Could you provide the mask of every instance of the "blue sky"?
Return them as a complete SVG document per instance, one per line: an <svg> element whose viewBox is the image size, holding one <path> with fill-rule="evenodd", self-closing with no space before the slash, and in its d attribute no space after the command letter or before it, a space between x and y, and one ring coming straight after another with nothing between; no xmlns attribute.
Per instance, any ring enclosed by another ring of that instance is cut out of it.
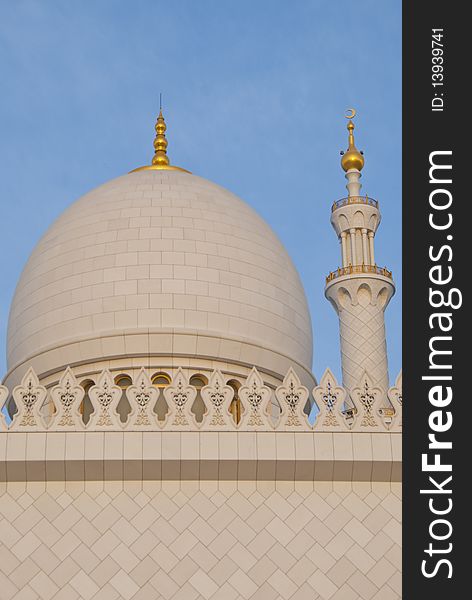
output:
<svg viewBox="0 0 472 600"><path fill-rule="evenodd" d="M300 272L309 301L314 331L314 374L319 378L327 365L340 376L339 332L336 314L324 295L324 276L340 264L339 244L329 222L332 201L347 195L338 152L347 146L345 109L356 107L356 144L366 155L362 191L379 200L383 219L376 240L376 262L393 270L398 290L386 312L391 381L401 366L401 3L397 0L371 1L271 0L233 1L89 0L74 3L57 0L0 0L0 71L3 77L0 98L0 199L2 207L0 314L0 347L5 347L8 311L16 282L30 251L51 222L74 200L101 183L148 162L152 155L153 128L161 90L168 127L169 153L172 162L230 189L251 204L270 224L282 240ZM0 377L6 370L3 348L0 352Z"/></svg>

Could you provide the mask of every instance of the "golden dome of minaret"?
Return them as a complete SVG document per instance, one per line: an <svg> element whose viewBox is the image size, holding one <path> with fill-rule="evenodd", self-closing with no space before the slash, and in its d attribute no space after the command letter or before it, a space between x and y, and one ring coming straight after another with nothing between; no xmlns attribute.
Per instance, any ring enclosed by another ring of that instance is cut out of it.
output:
<svg viewBox="0 0 472 600"><path fill-rule="evenodd" d="M364 165L364 158L363 156L356 147L354 141L354 136L353 132L355 127L352 119L356 115L356 111L353 109L349 109L350 114L345 117L349 119L347 127L349 134L348 142L349 142L348 150L342 155L341 161L341 165L345 173L351 169L355 169L361 171Z"/></svg>

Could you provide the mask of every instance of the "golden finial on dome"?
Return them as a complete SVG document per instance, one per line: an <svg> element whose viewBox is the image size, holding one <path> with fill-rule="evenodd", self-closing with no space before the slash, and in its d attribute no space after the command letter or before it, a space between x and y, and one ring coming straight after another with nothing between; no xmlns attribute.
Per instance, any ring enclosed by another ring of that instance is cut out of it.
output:
<svg viewBox="0 0 472 600"><path fill-rule="evenodd" d="M154 141L154 146L155 152L154 156L152 160L152 164L158 166L168 166L170 163L169 159L167 155L167 149L168 143L165 134L167 128L165 122L162 112L162 107L160 110L155 126L156 135Z"/></svg>
<svg viewBox="0 0 472 600"><path fill-rule="evenodd" d="M152 159L152 164L137 168L130 172L134 172L144 170L175 170L190 173L190 172L182 168L170 164L169 158L167 155L167 149L168 143L165 134L167 128L162 111L162 95L160 95L160 111L155 126L155 130L156 134L153 145L154 145L154 155Z"/></svg>
<svg viewBox="0 0 472 600"><path fill-rule="evenodd" d="M346 117L349 121L347 127L349 134L348 140L349 146L347 151L342 155L341 164L342 168L346 172L351 169L355 169L361 171L364 165L364 157L357 149L354 142L354 136L353 132L355 127L352 121L356 114L356 110L352 108L347 111Z"/></svg>

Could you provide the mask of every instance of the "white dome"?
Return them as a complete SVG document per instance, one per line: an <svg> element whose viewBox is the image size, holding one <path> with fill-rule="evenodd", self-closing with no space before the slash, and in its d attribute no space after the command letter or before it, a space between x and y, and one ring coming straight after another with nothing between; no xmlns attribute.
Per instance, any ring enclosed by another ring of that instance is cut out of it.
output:
<svg viewBox="0 0 472 600"><path fill-rule="evenodd" d="M310 317L304 292L298 274L284 248L269 226L244 202L224 188L197 176L177 171L147 170L129 174L110 181L87 194L70 206L47 231L32 253L19 280L10 312L7 349L9 374L23 372L31 363L40 374L57 372L67 364L82 364L124 355L137 357L160 353L163 343L167 353L183 356L206 354L222 360L237 360L279 373L290 364L297 364L310 372L312 359L312 338ZM215 340L211 351L205 351L200 343L202 338Z"/></svg>

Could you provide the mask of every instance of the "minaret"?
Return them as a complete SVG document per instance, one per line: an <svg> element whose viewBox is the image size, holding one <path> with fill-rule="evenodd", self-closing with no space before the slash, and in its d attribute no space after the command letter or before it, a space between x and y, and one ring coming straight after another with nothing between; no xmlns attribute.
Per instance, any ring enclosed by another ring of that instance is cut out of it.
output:
<svg viewBox="0 0 472 600"><path fill-rule="evenodd" d="M372 377L374 385L380 387L386 394L389 384L384 315L384 311L395 291L391 272L376 265L374 250L375 235L381 219L378 202L367 196L360 196L360 183L361 171L364 165L364 157L356 148L354 140L354 124L352 120L356 113L354 109L350 109L348 117L349 146L347 152L342 154L341 165L346 174L348 196L333 203L332 207L331 222L340 242L342 266L328 275L326 279L325 295L333 305L339 317L343 384L349 391L358 384L364 370Z"/></svg>

